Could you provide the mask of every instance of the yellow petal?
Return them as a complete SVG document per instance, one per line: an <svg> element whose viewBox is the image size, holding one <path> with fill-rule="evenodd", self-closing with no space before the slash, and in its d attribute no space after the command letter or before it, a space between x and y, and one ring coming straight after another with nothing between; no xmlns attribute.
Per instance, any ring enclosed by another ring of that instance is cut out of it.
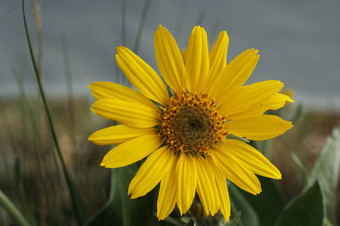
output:
<svg viewBox="0 0 340 226"><path fill-rule="evenodd" d="M184 62L181 53L175 40L168 30L160 25L155 33L154 44L155 54L158 67L161 74L166 83L175 91L178 93L180 93L184 87L184 89L186 88L185 79L185 71Z"/></svg>
<svg viewBox="0 0 340 226"><path fill-rule="evenodd" d="M176 171L178 187L177 194L177 205L180 211L181 215L185 213L190 208L194 198L196 189L197 181L197 174L195 160L192 156L191 154L185 153L180 155L180 157L177 164Z"/></svg>
<svg viewBox="0 0 340 226"><path fill-rule="evenodd" d="M282 120L280 117L271 115L262 115L262 116L250 118L233 119L227 123L226 128L229 132L237 136L241 137L245 137L251 140L264 140L273 138L282 134L286 131L292 127L291 122Z"/></svg>
<svg viewBox="0 0 340 226"><path fill-rule="evenodd" d="M208 160L198 155L195 159L197 172L198 176L197 188L197 192L199 196L201 202L206 213L206 214L214 216L213 215L218 211L219 203L217 195L217 188L216 188L214 172Z"/></svg>
<svg viewBox="0 0 340 226"><path fill-rule="evenodd" d="M232 139L227 139L223 142L227 145L226 146L227 151L234 155L239 160L242 165L249 169L256 174L259 175L271 178L277 179L281 179L281 174L279 170L264 157L261 153L251 146L241 141Z"/></svg>
<svg viewBox="0 0 340 226"><path fill-rule="evenodd" d="M93 82L92 84L88 86L91 90L94 97L99 100L102 99L117 99L130 102L136 102L147 105L151 107L156 108L155 104L143 95L135 90L125 86L110 82Z"/></svg>
<svg viewBox="0 0 340 226"><path fill-rule="evenodd" d="M276 94L267 100L262 103L262 105L266 106L267 110L276 110L282 107L283 107L286 102L294 102L294 100L287 95L279 93Z"/></svg>
<svg viewBox="0 0 340 226"><path fill-rule="evenodd" d="M133 103L120 100L112 99L103 99L95 102L92 107L91 110L95 113L107 119L111 119L124 124L131 127L145 128L152 127L159 124L159 112L155 109L149 106L138 103Z"/></svg>
<svg viewBox="0 0 340 226"><path fill-rule="evenodd" d="M232 94L236 90L240 88L247 80L256 66L257 62L258 62L259 56L257 55L258 51L253 49L250 49L245 51L238 56L229 63L217 76L215 80L207 87L209 95L217 99L218 100L222 98L222 97L226 97Z"/></svg>
<svg viewBox="0 0 340 226"><path fill-rule="evenodd" d="M157 134L158 130L155 128L135 128L129 127L125 125L117 125L115 126L111 126L97 131L91 135L89 136L88 140L96 144L101 145L118 145L139 136L151 134Z"/></svg>
<svg viewBox="0 0 340 226"><path fill-rule="evenodd" d="M153 152L160 147L162 143L160 135L156 135L147 135L141 136L121 144L109 151L105 156L102 161L101 166L105 166L107 168L116 168L126 166L138 161L144 158Z"/></svg>
<svg viewBox="0 0 340 226"><path fill-rule="evenodd" d="M157 74L151 67L135 54L126 47L121 46L116 48L117 52L116 57L117 64L134 87L147 97L165 106L169 99L169 97L166 86L161 79Z"/></svg>
<svg viewBox="0 0 340 226"><path fill-rule="evenodd" d="M216 42L211 51L209 57L209 65L210 63L209 70L210 68L209 75L209 83L216 79L217 75L226 67L227 61L227 53L229 41L229 38L226 32L227 31L221 31L219 35Z"/></svg>
<svg viewBox="0 0 340 226"><path fill-rule="evenodd" d="M187 72L188 88L189 92L200 92L205 86L208 80L209 70L209 58L208 47L207 36L205 30L199 26L195 26L189 39L188 46L188 50L186 56L185 67Z"/></svg>
<svg viewBox="0 0 340 226"><path fill-rule="evenodd" d="M214 172L215 176L216 186L218 194L219 206L219 208L224 217L225 221L223 222L225 223L229 220L231 208L230 205L229 195L227 187L226 179L218 169L213 161L214 160L210 160L212 163L211 164L213 167Z"/></svg>
<svg viewBox="0 0 340 226"><path fill-rule="evenodd" d="M265 101L281 90L284 84L282 82L273 80L269 80L265 81L259 82L249 85L243 87L237 91L232 95L226 98L223 98L220 100L219 109L222 112L227 113L231 118L233 114L243 111L247 109L251 106L257 103L261 103L264 99Z"/></svg>
<svg viewBox="0 0 340 226"><path fill-rule="evenodd" d="M211 153L213 160L222 174L239 187L244 190L255 195L261 192L261 186L259 181L255 174L248 169L241 165L235 157L229 153L227 147L216 147Z"/></svg>
<svg viewBox="0 0 340 226"><path fill-rule="evenodd" d="M138 170L136 174L130 183L128 191L128 195L132 194L131 197L133 199L143 196L153 189L163 178L168 172L173 165L174 157L173 151L170 151L168 146L163 146L151 154L141 166Z"/></svg>
<svg viewBox="0 0 340 226"><path fill-rule="evenodd" d="M276 110L283 107L284 106L286 102L293 102L295 101L288 96L284 94L279 93L275 93L272 97L259 103L257 103L253 105L248 108L243 112L240 112L236 114L228 116L228 118L233 119L249 118L263 115L266 111L271 110Z"/></svg>
<svg viewBox="0 0 340 226"><path fill-rule="evenodd" d="M172 211L174 209L177 198L177 181L176 170L178 159L178 155L174 156L173 155L173 160L171 161L171 165L172 164L170 169L164 177L161 182L158 196L157 205L157 218L160 220L164 220Z"/></svg>

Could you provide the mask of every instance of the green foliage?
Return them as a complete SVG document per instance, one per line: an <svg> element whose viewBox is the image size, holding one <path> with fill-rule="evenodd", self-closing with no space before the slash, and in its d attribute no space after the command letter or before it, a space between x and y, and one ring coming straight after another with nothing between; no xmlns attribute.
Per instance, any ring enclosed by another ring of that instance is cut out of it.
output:
<svg viewBox="0 0 340 226"><path fill-rule="evenodd" d="M323 225L324 215L324 202L320 184L317 180L313 185L301 195L291 201L286 207L275 225L278 226L296 225L321 226Z"/></svg>
<svg viewBox="0 0 340 226"><path fill-rule="evenodd" d="M232 211L231 216L232 214L232 217L236 216L238 211L240 211L241 215L240 220L238 224L240 226L259 226L259 219L257 214L250 204L248 202L243 196L238 187L231 183L228 184Z"/></svg>
<svg viewBox="0 0 340 226"><path fill-rule="evenodd" d="M10 199L0 190L0 205L4 207L4 208L13 218L17 223L18 225L23 226L30 226L30 225L23 215L16 207Z"/></svg>
<svg viewBox="0 0 340 226"><path fill-rule="evenodd" d="M312 170L311 174L309 178L309 186L317 180L319 180L322 191L324 195L324 202L325 200L327 218L334 222L334 214L335 216L334 210L336 197L335 195L336 187L338 184L339 173L340 155L340 137L339 128L334 128L332 133L328 140Z"/></svg>
<svg viewBox="0 0 340 226"><path fill-rule="evenodd" d="M241 211L238 211L234 217L231 219L233 220L231 220L225 224L221 224L221 225L230 226L237 226L239 224L241 217Z"/></svg>
<svg viewBox="0 0 340 226"><path fill-rule="evenodd" d="M243 195L256 212L258 216L259 220L259 225L264 226L273 226L276 221L278 217L284 208L285 204L281 193L278 188L278 182L271 180L273 179L263 177L259 177L260 183L261 181L262 192L256 196L253 195L244 191L241 191Z"/></svg>
<svg viewBox="0 0 340 226"><path fill-rule="evenodd" d="M294 199L286 205L282 193L279 189L276 182L268 178L259 177L263 192L256 196L254 196L246 192L239 190L233 185L229 186L230 190L230 196L233 209L232 212L232 218L238 209L244 215L240 218L240 222L236 225L254 225L269 226L274 225L278 226L289 225L332 225L331 222L335 222L335 212L334 200L336 200L336 186L338 183L340 159L340 141L339 128L335 128L332 133L310 173L308 173L306 168L296 155L292 154L293 160L299 167L305 178L306 183L305 190L300 196Z"/></svg>
<svg viewBox="0 0 340 226"><path fill-rule="evenodd" d="M130 182L134 176L137 170L137 164L133 164L122 168L112 169L111 171L110 194L108 200L102 209L93 217L85 225L92 226L99 225L103 226L108 225L120 225L124 226L137 225L149 225L151 222L156 221L156 217L154 215L155 210L154 207L154 198L155 192L153 191L144 197L136 199L132 199L127 195L128 187Z"/></svg>

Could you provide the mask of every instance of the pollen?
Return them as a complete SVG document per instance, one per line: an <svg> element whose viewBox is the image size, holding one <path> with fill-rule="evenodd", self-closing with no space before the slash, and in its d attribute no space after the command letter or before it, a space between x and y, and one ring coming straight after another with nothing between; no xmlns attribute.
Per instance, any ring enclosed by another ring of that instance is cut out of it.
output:
<svg viewBox="0 0 340 226"><path fill-rule="evenodd" d="M191 94L183 91L180 95L176 93L171 97L168 105L166 108L162 108L161 115L161 133L164 142L168 143L174 151L176 153L189 152L193 154L199 154L203 156L208 155L210 147L219 141L224 139L228 134L225 128L226 117L217 110L215 100L209 99L207 94Z"/></svg>

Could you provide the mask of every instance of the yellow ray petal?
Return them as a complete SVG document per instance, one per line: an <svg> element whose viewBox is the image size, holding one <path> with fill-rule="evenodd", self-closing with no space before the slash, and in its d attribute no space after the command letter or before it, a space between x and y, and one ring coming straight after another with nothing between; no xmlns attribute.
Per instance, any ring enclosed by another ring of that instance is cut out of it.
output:
<svg viewBox="0 0 340 226"><path fill-rule="evenodd" d="M136 174L130 183L128 191L128 195L132 194L131 197L133 199L143 196L153 189L162 179L168 172L173 165L174 157L173 151L170 151L168 146L163 146L151 154L141 166L138 170Z"/></svg>
<svg viewBox="0 0 340 226"><path fill-rule="evenodd" d="M152 134L153 135L147 135L141 136L121 144L108 152L103 159L101 166L105 166L107 168L116 168L126 166L138 161L144 158L153 152L161 146L162 142L160 136Z"/></svg>
<svg viewBox="0 0 340 226"><path fill-rule="evenodd" d="M282 108L285 104L287 102L293 102L295 101L288 96L284 94L278 93L276 93L276 94L269 98L270 99L265 100L260 103L257 103L253 105L241 112L231 115L228 116L229 119L233 119L250 118L263 115L266 111L271 110L276 110Z"/></svg>
<svg viewBox="0 0 340 226"><path fill-rule="evenodd" d="M216 188L214 172L212 168L213 167L209 165L209 161L198 155L195 159L197 172L198 176L197 188L197 192L198 194L204 209L206 213L206 214L214 216L213 215L218 211L219 203L217 195L217 188Z"/></svg>
<svg viewBox="0 0 340 226"><path fill-rule="evenodd" d="M209 58L208 47L207 36L205 30L199 26L195 26L189 39L188 46L188 50L186 56L185 66L187 73L188 90L191 92L199 92L203 89L206 84L208 80L209 70Z"/></svg>
<svg viewBox="0 0 340 226"><path fill-rule="evenodd" d="M253 49L250 49L245 51L238 56L234 59L216 76L215 80L212 81L207 88L209 95L217 99L218 100L223 97L226 97L232 94L236 90L240 88L247 80L256 66L257 62L258 62L259 56L257 55L258 51Z"/></svg>
<svg viewBox="0 0 340 226"><path fill-rule="evenodd" d="M279 170L264 157L261 153L251 146L241 141L237 140L229 139L227 139L223 142L227 145L226 146L227 151L234 155L236 157L237 157L241 164L256 174L259 175L271 178L277 179L281 179L281 174Z"/></svg>
<svg viewBox="0 0 340 226"><path fill-rule="evenodd" d="M151 67L135 54L126 47L121 46L116 48L117 52L116 56L116 60L118 65L124 73L125 75L134 87L147 97L165 106L169 99L167 89L165 85L161 79L157 74Z"/></svg>
<svg viewBox="0 0 340 226"><path fill-rule="evenodd" d="M226 113L230 116L231 118L233 114L243 111L247 109L251 106L257 103L261 103L262 101L270 98L281 90L284 85L282 82L273 80L269 80L265 81L259 82L249 85L243 87L237 91L232 95L226 98L221 98L219 106L219 110Z"/></svg>
<svg viewBox="0 0 340 226"><path fill-rule="evenodd" d="M181 53L175 40L168 30L160 25L155 33L154 44L155 54L158 67L161 74L166 83L175 91L178 93L180 93L184 87L184 89L186 88L185 79L185 71L184 62Z"/></svg>
<svg viewBox="0 0 340 226"><path fill-rule="evenodd" d="M130 102L136 102L150 106L150 107L157 108L150 100L140 93L128 87L114 83L110 82L93 82L92 84L88 86L91 90L94 97L99 100L102 99L117 99Z"/></svg>
<svg viewBox="0 0 340 226"><path fill-rule="evenodd" d="M214 167L213 168L215 176L216 186L218 194L219 206L219 208L224 217L224 223L225 223L230 220L229 219L231 210L230 204L229 195L227 187L226 179L218 169L212 159L208 161L211 161L210 165Z"/></svg>
<svg viewBox="0 0 340 226"><path fill-rule="evenodd" d="M253 172L241 165L235 157L235 156L231 155L225 147L216 147L211 153L213 160L222 174L239 187L244 190L255 195L261 192L261 185L258 179Z"/></svg>
<svg viewBox="0 0 340 226"><path fill-rule="evenodd" d="M226 128L229 132L237 136L241 137L245 137L251 140L264 140L273 138L282 134L293 126L291 122L283 120L279 117L271 115L264 115L256 117L250 118L233 119L227 123Z"/></svg>
<svg viewBox="0 0 340 226"><path fill-rule="evenodd" d="M180 155L180 157L177 164L176 171L178 187L177 194L177 205L180 211L181 215L185 213L190 208L194 198L196 189L197 181L197 174L195 160L192 156L191 154L185 153Z"/></svg>
<svg viewBox="0 0 340 226"><path fill-rule="evenodd" d="M227 31L221 31L219 35L216 42L211 51L209 57L209 65L210 63L209 70L210 68L209 75L209 82L208 84L212 82L222 70L222 69L226 67L227 61L227 53L229 41L229 38L226 32Z"/></svg>
<svg viewBox="0 0 340 226"><path fill-rule="evenodd" d="M95 102L92 107L91 110L95 113L107 119L111 119L124 124L131 127L145 128L152 127L159 124L159 112L155 109L149 106L138 103L133 103L120 100L112 99L103 99Z"/></svg>
<svg viewBox="0 0 340 226"><path fill-rule="evenodd" d="M275 110L279 109L284 106L286 102L294 102L294 100L290 97L287 95L279 93L276 94L267 100L262 103L263 106L266 106L267 109L265 110Z"/></svg>
<svg viewBox="0 0 340 226"><path fill-rule="evenodd" d="M129 127L125 125L117 125L115 126L111 126L97 131L91 135L89 136L88 140L96 144L101 145L118 145L139 136L151 134L157 134L160 132L155 128L137 128Z"/></svg>
<svg viewBox="0 0 340 226"><path fill-rule="evenodd" d="M177 198L177 181L176 170L178 159L178 155L174 156L173 155L172 165L170 169L164 177L161 182L158 196L157 205L157 218L160 220L164 220L172 211L174 209Z"/></svg>

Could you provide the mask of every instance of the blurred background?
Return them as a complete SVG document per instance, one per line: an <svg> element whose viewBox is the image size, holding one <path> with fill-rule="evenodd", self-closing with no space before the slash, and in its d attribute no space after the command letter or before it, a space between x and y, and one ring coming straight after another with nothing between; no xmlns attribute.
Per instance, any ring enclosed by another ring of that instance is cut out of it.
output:
<svg viewBox="0 0 340 226"><path fill-rule="evenodd" d="M27 0L25 4L28 27L56 132L64 159L80 195L85 211L91 216L104 206L110 194L110 170L99 167L99 163L110 147L95 146L86 140L90 134L112 123L93 114L89 109L94 100L86 86L95 81L110 81L129 85L115 63L115 47L123 45L133 50L157 71L153 45L155 31L160 24L168 28L181 48L186 48L189 35L196 24L206 28L210 44L214 43L220 31L226 30L229 36L228 62L244 50L251 48L259 49L261 58L248 83L266 80L280 80L285 83L285 91L294 97L295 102L280 112L283 118L294 121L295 127L269 144L273 149L269 157L283 174L283 180L279 182L286 201L290 200L303 189L303 175L291 156L292 151L298 156L308 171L314 164L334 126L340 123L340 69L339 65L340 39L340 1L326 0L278 0L274 1L260 0L243 0L239 1L223 0L206 1L202 0L120 0L71 0L47 1ZM38 225L62 225L66 223L74 225L76 221L61 165L54 146L38 89L27 44L20 1L0 0L0 128L0 189L22 210L30 221ZM6 212L0 208L0 225L12 222ZM261 152L268 147L263 144L257 144Z"/></svg>

